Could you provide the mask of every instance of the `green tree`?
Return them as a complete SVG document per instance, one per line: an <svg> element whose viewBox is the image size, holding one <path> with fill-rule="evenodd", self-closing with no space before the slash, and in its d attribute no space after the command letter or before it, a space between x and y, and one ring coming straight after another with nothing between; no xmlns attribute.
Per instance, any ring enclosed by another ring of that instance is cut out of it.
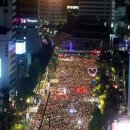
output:
<svg viewBox="0 0 130 130"><path fill-rule="evenodd" d="M102 130L103 128L104 122L105 124L103 117L103 116L99 108L97 107L96 107L93 112L92 115L92 119L89 125L89 130Z"/></svg>
<svg viewBox="0 0 130 130"><path fill-rule="evenodd" d="M96 113L93 117L92 121L90 123L91 125L90 130L97 130L96 128L101 125L100 130L106 127L108 120L112 120L117 116L119 111L119 106L121 102L122 104L122 99L120 98L123 93L120 92L118 88L114 88L113 85L114 79L112 78L113 76L117 77L117 76L121 79L122 77L123 76L118 74L122 73L122 69L120 69L124 67L124 63L126 65L127 62L123 62L121 61L125 60L126 55L123 54L116 50L112 50L114 51L104 51L97 62L97 63L100 67L98 74L97 72L97 77L95 78L96 82L96 85L94 89L95 96L98 97L99 101L99 107L98 114L100 109L100 111L102 115L101 117L97 114L97 110L93 111ZM98 117L102 118L101 119L100 125L97 123L99 123L98 119L99 119ZM121 84L116 81L118 86Z"/></svg>

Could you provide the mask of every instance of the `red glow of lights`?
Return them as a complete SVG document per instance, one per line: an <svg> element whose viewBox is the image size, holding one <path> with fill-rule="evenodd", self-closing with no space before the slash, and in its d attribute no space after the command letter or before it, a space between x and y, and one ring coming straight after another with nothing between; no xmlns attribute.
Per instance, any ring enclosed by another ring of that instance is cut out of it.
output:
<svg viewBox="0 0 130 130"><path fill-rule="evenodd" d="M54 100L67 100L68 98L69 97L65 94L61 95L62 94L57 94L55 95L54 96Z"/></svg>
<svg viewBox="0 0 130 130"><path fill-rule="evenodd" d="M99 56L101 53L101 51L99 50L94 50L93 49L92 54L95 55Z"/></svg>
<svg viewBox="0 0 130 130"><path fill-rule="evenodd" d="M15 18L15 23L18 24L19 22L19 18Z"/></svg>
<svg viewBox="0 0 130 130"><path fill-rule="evenodd" d="M86 94L87 92L87 91L86 87L77 87L75 90L76 93L82 94Z"/></svg>
<svg viewBox="0 0 130 130"><path fill-rule="evenodd" d="M59 54L58 57L60 58L64 58L64 55L63 54Z"/></svg>

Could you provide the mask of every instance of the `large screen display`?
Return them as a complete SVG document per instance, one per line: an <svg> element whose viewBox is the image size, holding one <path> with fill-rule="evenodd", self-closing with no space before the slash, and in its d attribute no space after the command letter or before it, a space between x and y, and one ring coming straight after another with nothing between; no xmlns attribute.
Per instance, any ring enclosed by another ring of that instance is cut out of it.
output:
<svg viewBox="0 0 130 130"><path fill-rule="evenodd" d="M24 41L16 41L16 54L22 54L26 52L26 42Z"/></svg>

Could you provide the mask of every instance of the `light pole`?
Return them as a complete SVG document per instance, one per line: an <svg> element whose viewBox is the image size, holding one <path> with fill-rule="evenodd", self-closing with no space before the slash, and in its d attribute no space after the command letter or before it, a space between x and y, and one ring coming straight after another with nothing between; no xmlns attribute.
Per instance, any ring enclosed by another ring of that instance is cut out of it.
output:
<svg viewBox="0 0 130 130"><path fill-rule="evenodd" d="M124 93L124 98L125 108L126 106L126 87L125 89L126 85L125 76L125 70L126 72L125 67L123 64L123 71L122 69L123 77L123 81Z"/></svg>
<svg viewBox="0 0 130 130"><path fill-rule="evenodd" d="M129 57L129 63L128 70L129 68L128 73L128 116L130 116L130 50L128 51Z"/></svg>
<svg viewBox="0 0 130 130"><path fill-rule="evenodd" d="M128 113L127 111L127 116L130 116L130 50L128 45L127 42L126 44L127 40L125 40L125 44L122 46L120 46L122 47L118 49L121 50L128 52L129 58L128 57L129 62L128 69L128 99L127 97L128 101L127 106ZM124 91L125 91L125 90L124 89Z"/></svg>
<svg viewBox="0 0 130 130"><path fill-rule="evenodd" d="M29 120L29 114L30 114L29 110L29 106L31 99L29 98L28 97L26 101L27 105L26 116L26 120L27 124Z"/></svg>
<svg viewBox="0 0 130 130"><path fill-rule="evenodd" d="M44 119L45 114L48 103L50 97L50 93L49 91L47 98L47 99L44 110L42 114L42 117L39 128L37 129L40 130L41 130L43 125ZM50 127L50 124L49 125Z"/></svg>

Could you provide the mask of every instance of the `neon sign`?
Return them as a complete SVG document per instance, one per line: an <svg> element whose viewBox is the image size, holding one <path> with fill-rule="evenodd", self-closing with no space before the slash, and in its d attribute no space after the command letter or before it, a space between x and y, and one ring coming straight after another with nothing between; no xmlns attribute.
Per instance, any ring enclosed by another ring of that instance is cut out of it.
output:
<svg viewBox="0 0 130 130"><path fill-rule="evenodd" d="M27 22L32 23L36 23L38 20L26 19Z"/></svg>
<svg viewBox="0 0 130 130"><path fill-rule="evenodd" d="M35 19L30 19L20 18L21 22L21 23L25 24L26 23L35 23L39 21Z"/></svg>
<svg viewBox="0 0 130 130"><path fill-rule="evenodd" d="M26 23L26 20L24 19L20 19L21 21L21 23Z"/></svg>

